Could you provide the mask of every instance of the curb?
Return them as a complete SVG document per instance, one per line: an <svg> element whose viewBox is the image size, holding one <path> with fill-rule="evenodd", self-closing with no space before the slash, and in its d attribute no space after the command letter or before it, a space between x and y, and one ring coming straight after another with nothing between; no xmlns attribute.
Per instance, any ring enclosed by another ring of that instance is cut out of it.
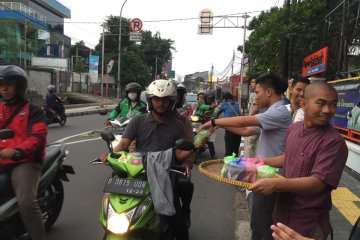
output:
<svg viewBox="0 0 360 240"><path fill-rule="evenodd" d="M84 110L79 109L79 111L69 112L65 112L65 115L68 117L82 116L85 115L99 114L99 111L105 109L110 112L115 108L115 104L114 106L109 106L106 108L99 108L101 107L94 109L82 109Z"/></svg>
<svg viewBox="0 0 360 240"><path fill-rule="evenodd" d="M97 109L95 110L82 111L76 112L65 113L66 116L69 117L81 116L85 115L98 114L98 113L100 109Z"/></svg>

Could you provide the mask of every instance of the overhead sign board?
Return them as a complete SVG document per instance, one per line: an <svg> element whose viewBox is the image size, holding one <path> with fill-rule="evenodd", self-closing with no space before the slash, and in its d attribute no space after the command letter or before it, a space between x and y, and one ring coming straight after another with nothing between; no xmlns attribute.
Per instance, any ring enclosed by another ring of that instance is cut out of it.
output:
<svg viewBox="0 0 360 240"><path fill-rule="evenodd" d="M131 20L130 23L130 28L132 32L140 32L142 28L142 22L139 18L135 18Z"/></svg>
<svg viewBox="0 0 360 240"><path fill-rule="evenodd" d="M142 40L142 33L138 32L131 32L129 33L130 39L129 39L130 41L141 42Z"/></svg>
<svg viewBox="0 0 360 240"><path fill-rule="evenodd" d="M302 76L305 77L311 76L315 74L325 72L326 70L327 59L328 51L328 47L325 47L310 55L306 57L303 61Z"/></svg>

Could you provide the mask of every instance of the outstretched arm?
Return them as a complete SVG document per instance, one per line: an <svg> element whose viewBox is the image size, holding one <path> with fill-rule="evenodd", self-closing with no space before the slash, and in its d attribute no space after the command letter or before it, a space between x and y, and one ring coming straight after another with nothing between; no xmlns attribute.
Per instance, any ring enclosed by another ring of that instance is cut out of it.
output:
<svg viewBox="0 0 360 240"><path fill-rule="evenodd" d="M246 137L248 136L257 135L258 133L255 128L251 127L244 127L240 128L230 127L225 127L223 128L235 134L242 136L246 136Z"/></svg>
<svg viewBox="0 0 360 240"><path fill-rule="evenodd" d="M219 119L215 119L214 122L216 126L225 128L229 127L238 128L254 126L261 126L260 121L254 116L236 116L238 117L223 118ZM210 128L212 123L209 121L200 127L198 130Z"/></svg>

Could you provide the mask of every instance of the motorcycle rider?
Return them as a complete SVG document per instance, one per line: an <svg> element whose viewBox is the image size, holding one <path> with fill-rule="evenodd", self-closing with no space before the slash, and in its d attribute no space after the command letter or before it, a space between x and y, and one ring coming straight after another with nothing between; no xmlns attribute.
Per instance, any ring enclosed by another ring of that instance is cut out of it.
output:
<svg viewBox="0 0 360 240"><path fill-rule="evenodd" d="M120 100L117 107L111 112L108 118L108 122L109 120L113 121L118 117L131 118L142 113L147 110L146 109L146 103L140 100L141 91L141 87L138 83L134 82L131 82L125 86L126 97Z"/></svg>
<svg viewBox="0 0 360 240"><path fill-rule="evenodd" d="M204 97L204 102L196 107L195 115L201 116L203 118L209 120L213 118L214 118L214 112L217 105L215 102L215 92L211 90L209 90L205 92ZM216 132L214 131L210 136L210 137L207 143L209 150L211 158L213 159L215 155L215 149L214 144L216 136Z"/></svg>
<svg viewBox="0 0 360 240"><path fill-rule="evenodd" d="M184 125L177 119L173 115L175 107L177 94L176 88L172 82L167 80L160 79L152 82L146 90L146 95L150 112L146 114L142 114L134 117L130 122L125 131L119 144L114 147L114 151L127 151L132 140L136 140L136 152L146 152L163 151L173 147L175 145L175 141L185 137L185 132ZM174 191L174 202L176 213L174 216L169 217L169 222L173 229L176 239L181 240L189 239L188 229L187 228L182 214L180 201L178 192L175 185L173 189ZM185 151L177 149L175 153L177 161L185 161L194 152L190 151ZM100 159L105 162L108 154L101 154Z"/></svg>
<svg viewBox="0 0 360 240"><path fill-rule="evenodd" d="M180 199L182 204L182 213L184 217L186 225L189 228L191 225L191 220L190 216L191 212L190 206L194 190L194 186L190 179L191 175L191 170L193 167L193 160L196 154L193 154L187 161L183 162L187 172L187 177L177 175L178 177L177 182L177 186L179 190ZM194 138L192 124L188 117L181 114L179 112L177 109L179 109L183 107L185 103L185 98L187 91L185 86L181 83L174 81L177 91L177 97L176 108L174 111L174 116L184 124L185 130L185 138L194 143Z"/></svg>
<svg viewBox="0 0 360 240"><path fill-rule="evenodd" d="M48 85L47 88L48 92L46 96L46 104L49 108L52 115L54 116L50 116L56 118L64 112L63 102L62 99L57 96L55 92L56 88L54 85Z"/></svg>
<svg viewBox="0 0 360 240"><path fill-rule="evenodd" d="M13 65L7 65L5 66L0 66L0 94L4 100L0 104L0 125L1 129L5 128L13 130L15 134L13 138L1 141L0 148L0 172L8 172L11 176L12 186L14 190L22 220L30 236L34 240L45 240L45 231L41 211L37 201L37 192L41 175L42 165L45 155L45 150L47 134L47 127L44 114L41 108L28 102L25 97L27 86L27 76L25 71L18 67Z"/></svg>
<svg viewBox="0 0 360 240"><path fill-rule="evenodd" d="M191 108L190 106L189 111L188 115L190 115L188 116L195 115L196 110L197 106L202 104L204 103L205 91L203 90L199 90L197 94L197 103L192 103Z"/></svg>

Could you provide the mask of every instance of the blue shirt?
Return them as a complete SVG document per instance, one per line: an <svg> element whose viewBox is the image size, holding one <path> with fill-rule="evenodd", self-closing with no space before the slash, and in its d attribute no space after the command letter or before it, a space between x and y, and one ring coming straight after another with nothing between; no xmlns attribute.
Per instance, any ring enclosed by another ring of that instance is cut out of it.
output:
<svg viewBox="0 0 360 240"><path fill-rule="evenodd" d="M229 117L233 117L238 116L240 115L240 111L239 106L237 103L230 99L220 105L219 109L216 111L216 115L217 117L223 112L224 112L224 116L225 118ZM232 108L228 105L231 104ZM234 107L235 111L233 109Z"/></svg>
<svg viewBox="0 0 360 240"><path fill-rule="evenodd" d="M254 115L260 122L260 137L256 155L262 157L271 157L280 155L285 152L285 138L287 129L292 122L291 119L291 115L281 99L269 107L265 112Z"/></svg>

